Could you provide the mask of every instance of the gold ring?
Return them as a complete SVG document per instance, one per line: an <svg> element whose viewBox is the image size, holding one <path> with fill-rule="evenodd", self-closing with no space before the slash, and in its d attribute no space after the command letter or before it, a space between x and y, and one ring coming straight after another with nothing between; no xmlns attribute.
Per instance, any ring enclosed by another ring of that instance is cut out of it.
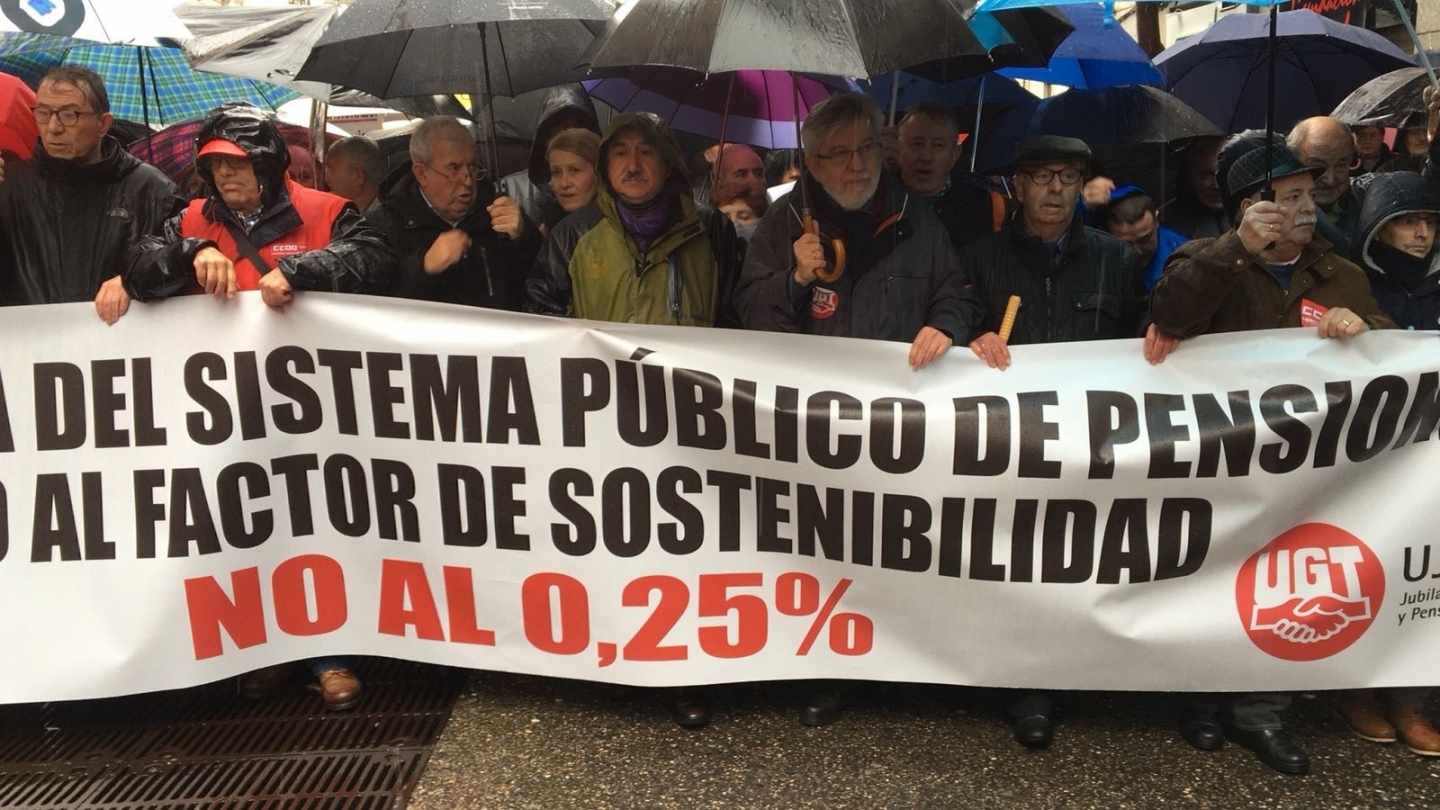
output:
<svg viewBox="0 0 1440 810"><path fill-rule="evenodd" d="M1352 323L1350 319L1345 319L1343 320L1342 321L1342 326L1348 326Z"/></svg>

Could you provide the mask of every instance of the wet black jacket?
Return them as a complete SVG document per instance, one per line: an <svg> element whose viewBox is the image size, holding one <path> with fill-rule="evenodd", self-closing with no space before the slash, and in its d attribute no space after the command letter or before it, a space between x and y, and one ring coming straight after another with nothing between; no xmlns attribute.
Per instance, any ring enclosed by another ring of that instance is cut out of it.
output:
<svg viewBox="0 0 1440 810"><path fill-rule="evenodd" d="M1435 248L1427 258L1412 257L1378 241L1378 235L1383 225L1395 217L1410 213L1440 213L1440 195L1435 195L1420 175L1411 171L1375 175L1369 185L1358 218L1360 225L1360 259L1370 281L1371 290L1380 307L1399 327L1426 330L1440 329L1440 272L1434 272L1440 265Z"/></svg>
<svg viewBox="0 0 1440 810"><path fill-rule="evenodd" d="M950 335L957 344L965 342L983 315L983 306L960 269L961 262L945 227L929 205L913 197L886 174L869 206L856 212L845 212L811 179L810 203L821 226L823 243L837 237L845 239L847 260L844 274L834 283L817 281L803 288L793 280L793 243L802 236L799 191L794 189L769 208L749 245L736 296L737 310L745 328L911 342L922 327L929 325Z"/></svg>
<svg viewBox="0 0 1440 810"><path fill-rule="evenodd" d="M988 187L980 177L958 173L953 174L949 185L941 194L926 199L944 224L951 237L952 242L958 250L979 238L995 231L997 208L1001 224L1008 218L1009 200Z"/></svg>
<svg viewBox="0 0 1440 810"><path fill-rule="evenodd" d="M197 134L197 147L216 137L231 141L246 150L262 188L260 218L246 236L258 251L307 225L291 198L292 193L335 199L330 195L296 186L286 179L290 151L269 116L250 106L228 105L209 115ZM395 257L380 231L368 223L348 202L329 224L328 245L279 259L271 269L279 269L294 289L355 293L380 293L390 286L395 270ZM161 234L144 239L132 247L125 275L125 288L138 300L153 300L198 290L193 264L196 253L217 243L183 233L183 212L166 221ZM197 172L204 184L203 218L209 223L240 225L234 214L224 205L208 169L202 161ZM240 256L227 256L237 262Z"/></svg>
<svg viewBox="0 0 1440 810"><path fill-rule="evenodd" d="M432 210L412 173L401 176L387 193L380 207L370 218L383 232L398 256L398 269L390 294L400 297L510 310L521 309L524 281L537 249L537 235L529 233L518 243L493 232L485 209L494 198L491 184L482 181L477 185L475 203L458 225L472 240L472 248L459 262L437 275L424 272L424 256L438 237L453 227Z"/></svg>
<svg viewBox="0 0 1440 810"><path fill-rule="evenodd" d="M586 121L585 127L599 134L598 116L590 99L580 85L565 85L552 89L546 98L539 115L531 148L529 163L526 171L513 173L503 178L502 183L506 194L516 201L525 216L527 229L542 224L549 230L567 215L549 188L549 170L546 153L550 139L560 131L556 118L564 112L575 112Z"/></svg>
<svg viewBox="0 0 1440 810"><path fill-rule="evenodd" d="M1138 337L1145 310L1143 270L1137 255L1124 243L1099 230L1085 226L1077 217L1059 251L1026 234L1022 216L1015 216L1003 230L971 243L964 252L964 268L986 306L986 314L978 329L965 337L964 343L987 331L998 332L1010 295L1018 295L1022 302L1009 342L1013 345Z"/></svg>
<svg viewBox="0 0 1440 810"><path fill-rule="evenodd" d="M0 304L6 305L93 301L102 282L123 273L130 246L145 236L159 233L164 222L184 205L174 185L163 173L126 152L113 138L103 140L100 162L88 165L50 158L38 144L33 162L6 164L4 181L0 187Z"/></svg>

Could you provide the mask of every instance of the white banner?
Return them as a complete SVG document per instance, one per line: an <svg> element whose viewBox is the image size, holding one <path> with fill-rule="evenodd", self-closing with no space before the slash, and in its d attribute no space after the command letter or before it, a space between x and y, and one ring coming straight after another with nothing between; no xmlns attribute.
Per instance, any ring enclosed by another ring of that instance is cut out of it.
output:
<svg viewBox="0 0 1440 810"><path fill-rule="evenodd" d="M1011 370L992 371L958 348L927 370L909 370L906 345L745 332L598 324L372 298L307 294L281 314L247 293L228 303L199 297L134 307L116 327L103 327L88 304L6 309L0 353L0 475L3 536L0 702L98 697L200 684L286 660L333 654L379 655L478 668L647 685L823 677L1022 687L1146 690L1286 690L1435 684L1440 649L1440 555L1431 548L1440 513L1432 476L1440 466L1440 358L1434 333L1394 332L1326 342L1305 329L1190 340L1159 368L1145 364L1137 340L1015 348Z"/></svg>

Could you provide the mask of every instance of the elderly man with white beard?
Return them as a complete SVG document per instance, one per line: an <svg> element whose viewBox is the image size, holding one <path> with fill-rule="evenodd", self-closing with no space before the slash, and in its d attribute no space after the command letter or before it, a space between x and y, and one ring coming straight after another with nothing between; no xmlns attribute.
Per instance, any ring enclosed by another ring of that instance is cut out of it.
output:
<svg viewBox="0 0 1440 810"><path fill-rule="evenodd" d="M946 229L931 207L882 170L880 143L881 114L873 102L861 95L840 93L814 108L804 123L802 133L805 197L798 187L770 206L751 241L736 292L736 307L745 328L897 341L909 344L908 365L917 371L941 357L959 339L967 340L984 315L980 302L959 269L960 261ZM849 699L849 688L822 681L799 713L802 725L823 726L837 719ZM813 215L814 228L806 230L805 214Z"/></svg>
<svg viewBox="0 0 1440 810"><path fill-rule="evenodd" d="M802 127L806 196L797 187L769 208L751 242L735 297L741 321L746 328L898 341L912 344L907 360L914 370L926 366L978 326L984 311L966 279L959 272L960 261L943 224L931 207L882 170L879 135L881 115L874 103L860 94L837 94L813 109ZM803 220L807 198L815 226L807 233Z"/></svg>

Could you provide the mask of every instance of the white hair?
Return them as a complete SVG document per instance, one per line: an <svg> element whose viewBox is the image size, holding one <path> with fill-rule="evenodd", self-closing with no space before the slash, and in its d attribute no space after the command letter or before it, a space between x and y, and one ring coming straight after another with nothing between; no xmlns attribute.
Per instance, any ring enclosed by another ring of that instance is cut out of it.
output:
<svg viewBox="0 0 1440 810"><path fill-rule="evenodd" d="M475 138L468 128L457 119L447 116L434 116L423 120L411 135L409 146L409 154L413 163L429 165L433 152L433 144L436 139L451 139L471 145L475 145Z"/></svg>

